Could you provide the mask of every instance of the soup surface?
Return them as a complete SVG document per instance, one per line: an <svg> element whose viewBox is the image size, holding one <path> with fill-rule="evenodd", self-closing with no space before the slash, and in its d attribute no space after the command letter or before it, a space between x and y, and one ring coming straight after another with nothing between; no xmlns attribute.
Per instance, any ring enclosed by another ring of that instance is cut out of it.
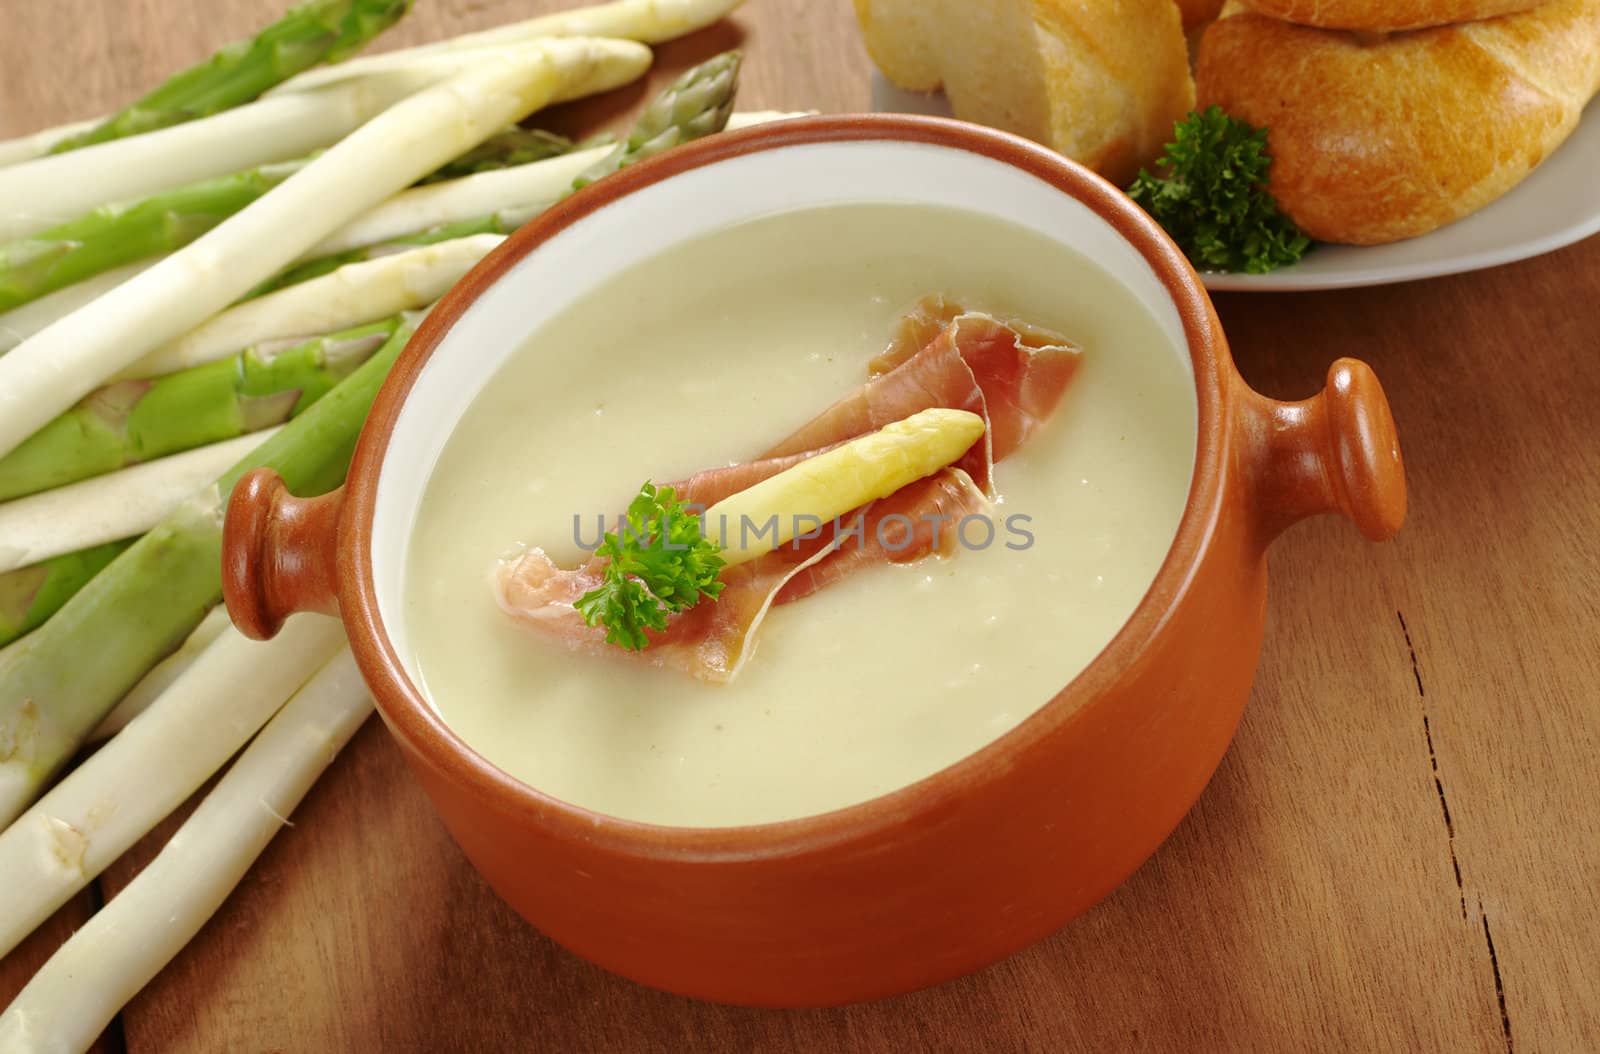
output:
<svg viewBox="0 0 1600 1054"><path fill-rule="evenodd" d="M920 779L984 746L1037 710L1111 640L1146 591L1176 532L1191 476L1195 433L1194 389L1183 357L1133 295L1087 260L1033 231L976 214L926 206L865 204L781 213L725 229L640 263L545 325L480 394L451 437L428 483L408 552L405 613L424 690L447 722L494 764L546 793L594 810L644 822L712 827L782 820L853 804ZM1047 428L996 467L995 542L911 565L875 567L767 615L755 654L733 683L719 686L615 656L576 654L501 613L489 584L494 562L520 544L543 546L564 567L580 563L596 539L596 515L615 513L646 479L665 481L756 455L862 382L898 316L927 292L1060 331L1085 350L1077 375Z"/></svg>

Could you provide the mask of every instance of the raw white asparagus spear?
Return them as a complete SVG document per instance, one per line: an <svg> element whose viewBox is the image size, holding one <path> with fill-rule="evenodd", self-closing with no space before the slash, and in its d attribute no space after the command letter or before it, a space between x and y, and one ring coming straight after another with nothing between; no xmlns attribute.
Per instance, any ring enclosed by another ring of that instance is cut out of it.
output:
<svg viewBox="0 0 1600 1054"><path fill-rule="evenodd" d="M6 876L5 910L0 913L0 957L5 954L193 793L225 763L343 643L341 623L327 616L302 614L291 618L280 635L267 642L251 641L228 628L158 700L0 833L0 873Z"/></svg>
<svg viewBox="0 0 1600 1054"><path fill-rule="evenodd" d="M146 260L120 267L100 274L0 314L0 355L57 321L75 311L151 266L155 261Z"/></svg>
<svg viewBox="0 0 1600 1054"><path fill-rule="evenodd" d="M12 240L68 220L104 203L142 198L154 192L280 160L300 157L340 139L404 98L460 72L469 65L459 56L437 56L421 61L397 64L374 76L347 81L321 90L262 100L206 118L147 133L0 168L0 240Z"/></svg>
<svg viewBox="0 0 1600 1054"><path fill-rule="evenodd" d="M63 124L11 139L0 141L0 167L16 164L43 156L62 140L89 130L101 122L98 118Z"/></svg>
<svg viewBox="0 0 1600 1054"><path fill-rule="evenodd" d="M328 236L305 254L302 259L314 259L362 247L377 245L441 226L513 209L534 208L552 203L570 190L573 179L610 151L611 147L598 147L509 168L476 174L403 191ZM737 129L802 114L779 111L756 111L731 115L727 128Z"/></svg>
<svg viewBox="0 0 1600 1054"><path fill-rule="evenodd" d="M197 448L0 504L0 574L66 553L142 534L164 518L174 507L220 475L278 430L272 428Z"/></svg>
<svg viewBox="0 0 1600 1054"><path fill-rule="evenodd" d="M5 453L113 374L217 312L292 261L339 226L557 96L575 89L602 91L636 78L650 63L649 49L631 42L575 39L546 41L480 62L472 69L401 101L307 164L299 172L192 243L0 357L0 455Z"/></svg>
<svg viewBox="0 0 1600 1054"><path fill-rule="evenodd" d="M281 340L299 340L387 318L402 311L419 309L433 303L504 239L502 235L484 234L438 243L345 266L336 271L236 305L119 372L116 379L157 377L234 354L238 349Z"/></svg>
<svg viewBox="0 0 1600 1054"><path fill-rule="evenodd" d="M611 3L563 11L415 47L352 59L338 64L306 70L275 87L268 96L299 92L356 77L367 76L426 57L458 51L514 45L550 37L601 37L632 40L652 44L671 40L717 21L737 7L743 0L621 0Z"/></svg>
<svg viewBox="0 0 1600 1054"><path fill-rule="evenodd" d="M188 669L204 651L231 623L226 608L219 605L211 610L178 649L151 669L91 733L87 742L98 744L121 730L135 717L142 713Z"/></svg>
<svg viewBox="0 0 1600 1054"><path fill-rule="evenodd" d="M178 953L220 907L314 783L371 712L371 700L347 648L325 666L283 707L143 871L57 950L0 1017L0 1050L86 1051L118 1011Z"/></svg>
<svg viewBox="0 0 1600 1054"><path fill-rule="evenodd" d="M383 243L443 225L493 214L506 209L550 204L570 189L573 179L613 149L609 146L601 146L512 167L475 174L405 190L337 230L306 252L301 259L313 259Z"/></svg>

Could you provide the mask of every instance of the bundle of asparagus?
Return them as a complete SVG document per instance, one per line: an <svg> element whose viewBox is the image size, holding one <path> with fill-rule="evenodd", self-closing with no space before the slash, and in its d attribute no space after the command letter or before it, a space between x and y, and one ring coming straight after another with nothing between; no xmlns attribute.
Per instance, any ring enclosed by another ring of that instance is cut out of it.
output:
<svg viewBox="0 0 1600 1054"><path fill-rule="evenodd" d="M312 676L339 638L337 624L313 618L267 646L243 641L215 608L220 592L220 509L240 475L270 464L298 494L338 485L371 402L426 307L522 222L590 181L689 139L784 114L730 115L740 56L729 52L687 72L649 103L624 141L579 143L514 124L545 103L610 88L643 72L649 53L622 40L541 40L603 28L609 36L657 41L717 19L738 0L629 0L360 63L249 100L315 62L336 59L403 13L411 0L310 0L260 35L171 80L126 111L79 132L0 145L0 191L41 179L36 167L134 145L156 159L197 147L189 131L261 107L239 129L328 106L339 111L298 154L253 159L234 132L222 137L226 162L179 162L134 194L101 196L73 216L0 246L0 758L0 872L17 877L0 915L0 953L155 824L265 724L259 737L149 871L71 941L0 1018L0 1043L79 1050L215 909L274 831L252 803L270 799L285 814L370 708L347 652ZM102 751L29 809L85 740L110 737ZM107 801L120 801L117 824L89 833L83 817ZM161 906L160 940L130 940L152 904ZM347 104L359 94L377 111L357 119ZM93 969L92 992L70 981ZM5 333L24 333L6 355ZM30 162L26 150L59 152Z"/></svg>

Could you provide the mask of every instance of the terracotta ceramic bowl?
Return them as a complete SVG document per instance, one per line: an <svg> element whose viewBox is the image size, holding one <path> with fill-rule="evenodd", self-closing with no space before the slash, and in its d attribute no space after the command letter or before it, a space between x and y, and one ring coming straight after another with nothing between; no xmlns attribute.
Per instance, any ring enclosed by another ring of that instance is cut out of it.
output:
<svg viewBox="0 0 1600 1054"><path fill-rule="evenodd" d="M1288 525L1313 513L1342 512L1373 540L1394 534L1405 515L1403 473L1393 422L1377 380L1361 362L1337 361L1321 394L1301 403L1277 403L1251 391L1236 373L1210 300L1185 259L1153 222L1108 183L1040 146L974 126L918 117L805 118L712 137L621 172L557 206L516 234L445 297L415 336L376 400L343 490L307 501L289 496L270 472L242 480L226 513L226 601L237 625L254 636L269 636L292 610L339 612L382 715L451 833L497 892L539 929L593 962L650 985L718 1001L770 1005L830 1004L896 994L972 971L1045 936L1104 897L1153 852L1194 802L1229 744L1253 677L1264 624L1267 544ZM950 205L1021 222L1098 260L1146 304L1191 361L1198 420L1197 457L1186 510L1170 552L1137 610L1095 661L1031 717L987 747L917 783L854 807L793 821L734 828L675 828L625 821L577 808L516 780L489 764L443 722L407 673L408 646L399 615L403 555L429 467L469 402L540 320L638 258L734 221L788 207L876 199Z"/></svg>

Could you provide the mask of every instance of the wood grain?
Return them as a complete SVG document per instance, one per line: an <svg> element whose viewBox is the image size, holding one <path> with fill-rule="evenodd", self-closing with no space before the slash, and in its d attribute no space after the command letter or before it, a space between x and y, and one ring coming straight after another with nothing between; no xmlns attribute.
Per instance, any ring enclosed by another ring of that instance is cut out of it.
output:
<svg viewBox="0 0 1600 1054"><path fill-rule="evenodd" d="M1588 1051L1600 1036L1600 646L1600 387L1599 238L1537 260L1469 275L1380 289L1298 296L1221 296L1218 303L1244 376L1270 395L1298 398L1317 390L1329 360L1346 353L1369 360L1385 383L1399 420L1411 482L1412 520L1396 542L1371 547L1339 521L1298 526L1274 548L1272 617L1253 699L1233 749L1194 812L1147 866L1099 907L1049 940L983 973L902 999L829 1011L759 1012L692 1002L641 988L580 962L528 928L494 898L448 840L376 722L365 728L211 925L124 1013L116 1040L132 1051L518 1050L1291 1050ZM277 2L224 0L197 7L170 0L0 0L0 135L100 111L270 16ZM655 79L733 41L746 46L745 107L865 109L868 68L845 1L751 0L731 24L665 49ZM422 40L563 5L553 0L425 0L389 44ZM648 88L566 109L556 122L573 131L623 119ZM0 998L73 923L66 916L0 968ZM154 849L146 844L104 878L108 894L123 886Z"/></svg>

